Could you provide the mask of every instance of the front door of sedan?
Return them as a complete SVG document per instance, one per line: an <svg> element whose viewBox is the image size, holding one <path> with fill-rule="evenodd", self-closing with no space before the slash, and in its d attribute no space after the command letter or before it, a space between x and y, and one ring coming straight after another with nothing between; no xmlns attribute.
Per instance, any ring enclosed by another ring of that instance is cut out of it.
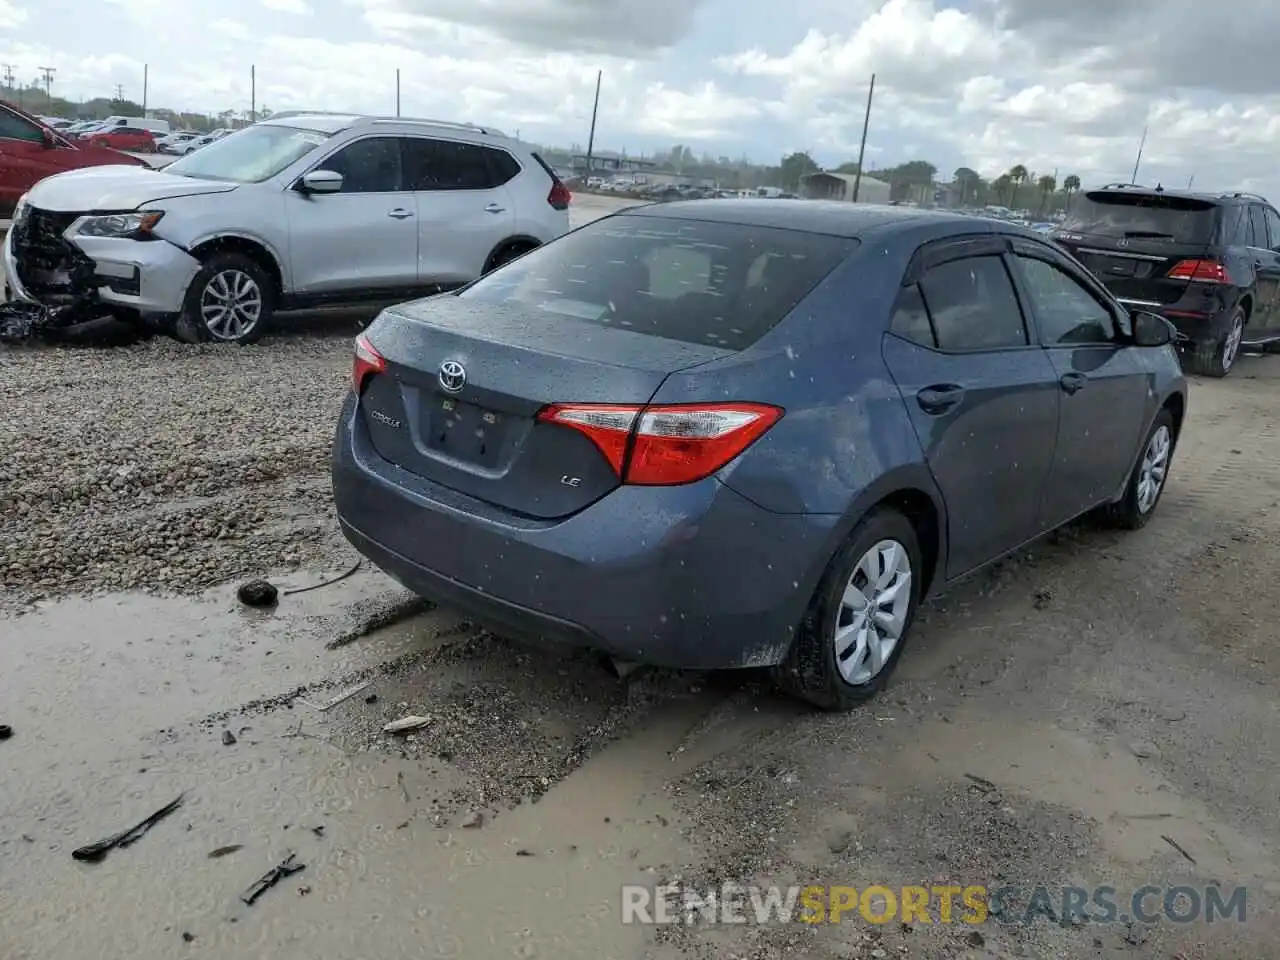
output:
<svg viewBox="0 0 1280 960"><path fill-rule="evenodd" d="M383 136L363 138L349 143L313 167L342 174L343 182L339 193L304 193L295 185L285 196L289 233L289 260L293 294L313 296L389 293L413 289L417 279L418 233L415 195L403 188L400 138Z"/></svg>
<svg viewBox="0 0 1280 960"><path fill-rule="evenodd" d="M1112 307L1068 261L1046 245L1019 240L1012 258L1016 275L1038 330L1043 349L1053 365L1062 399L1052 473L1045 491L1042 520L1046 528L1057 527L1108 500L1119 491L1133 467L1144 430L1155 410L1148 371L1137 349L1124 342Z"/></svg>
<svg viewBox="0 0 1280 960"><path fill-rule="evenodd" d="M1003 257L1005 241L996 237L956 244L928 245L917 254L884 342L883 356L897 385L947 509L948 554L945 574L952 579L1002 555L1040 534L1041 492L1051 473L1060 394L1051 362L1042 349L1033 345Z"/></svg>

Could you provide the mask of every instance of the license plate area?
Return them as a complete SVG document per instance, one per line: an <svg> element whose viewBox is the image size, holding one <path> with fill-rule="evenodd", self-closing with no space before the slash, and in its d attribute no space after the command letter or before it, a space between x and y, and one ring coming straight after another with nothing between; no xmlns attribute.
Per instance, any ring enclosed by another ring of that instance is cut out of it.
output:
<svg viewBox="0 0 1280 960"><path fill-rule="evenodd" d="M438 397L427 401L429 413L426 419L423 441L428 450L455 460L490 468L495 467L499 461L508 424L504 415L472 404L448 398Z"/></svg>

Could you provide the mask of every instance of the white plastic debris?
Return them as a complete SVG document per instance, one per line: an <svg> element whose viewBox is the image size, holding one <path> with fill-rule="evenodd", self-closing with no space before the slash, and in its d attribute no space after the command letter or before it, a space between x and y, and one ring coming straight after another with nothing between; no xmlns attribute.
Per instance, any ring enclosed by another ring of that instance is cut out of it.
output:
<svg viewBox="0 0 1280 960"><path fill-rule="evenodd" d="M431 721L431 717L410 715L387 724L383 727L383 732L392 734L409 732L427 726Z"/></svg>

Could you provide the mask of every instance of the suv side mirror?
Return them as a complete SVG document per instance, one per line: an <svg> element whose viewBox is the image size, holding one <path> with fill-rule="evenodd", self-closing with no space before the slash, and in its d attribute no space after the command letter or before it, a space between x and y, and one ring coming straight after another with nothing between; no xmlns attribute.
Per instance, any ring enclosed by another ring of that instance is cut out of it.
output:
<svg viewBox="0 0 1280 960"><path fill-rule="evenodd" d="M1154 313L1143 311L1134 311L1132 317L1133 341L1135 345L1145 347L1163 347L1176 341L1176 329L1166 318Z"/></svg>
<svg viewBox="0 0 1280 960"><path fill-rule="evenodd" d="M334 171L321 169L311 171L303 175L298 185L299 190L304 193L335 193L341 190L343 183L343 175Z"/></svg>

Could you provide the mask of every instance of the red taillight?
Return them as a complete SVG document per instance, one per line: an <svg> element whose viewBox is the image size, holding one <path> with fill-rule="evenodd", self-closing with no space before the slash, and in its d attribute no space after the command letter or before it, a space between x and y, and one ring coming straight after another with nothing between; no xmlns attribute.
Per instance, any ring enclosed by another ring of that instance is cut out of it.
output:
<svg viewBox="0 0 1280 960"><path fill-rule="evenodd" d="M564 183L557 180L553 185L547 199L549 204L556 210L568 210L572 199L572 193Z"/></svg>
<svg viewBox="0 0 1280 960"><path fill-rule="evenodd" d="M537 419L578 430L592 440L624 483L636 485L679 485L703 479L735 459L784 415L780 408L758 403L712 403L660 405L558 404L543 408Z"/></svg>
<svg viewBox="0 0 1280 960"><path fill-rule="evenodd" d="M366 378L372 375L385 372L386 366L386 361L376 350L364 334L360 334L355 341L355 349L352 376L352 387L358 395Z"/></svg>
<svg viewBox="0 0 1280 960"><path fill-rule="evenodd" d="M1187 259L1179 262L1168 274L1168 278L1186 281L1225 284L1230 284L1231 280L1224 264L1216 260L1200 259Z"/></svg>

